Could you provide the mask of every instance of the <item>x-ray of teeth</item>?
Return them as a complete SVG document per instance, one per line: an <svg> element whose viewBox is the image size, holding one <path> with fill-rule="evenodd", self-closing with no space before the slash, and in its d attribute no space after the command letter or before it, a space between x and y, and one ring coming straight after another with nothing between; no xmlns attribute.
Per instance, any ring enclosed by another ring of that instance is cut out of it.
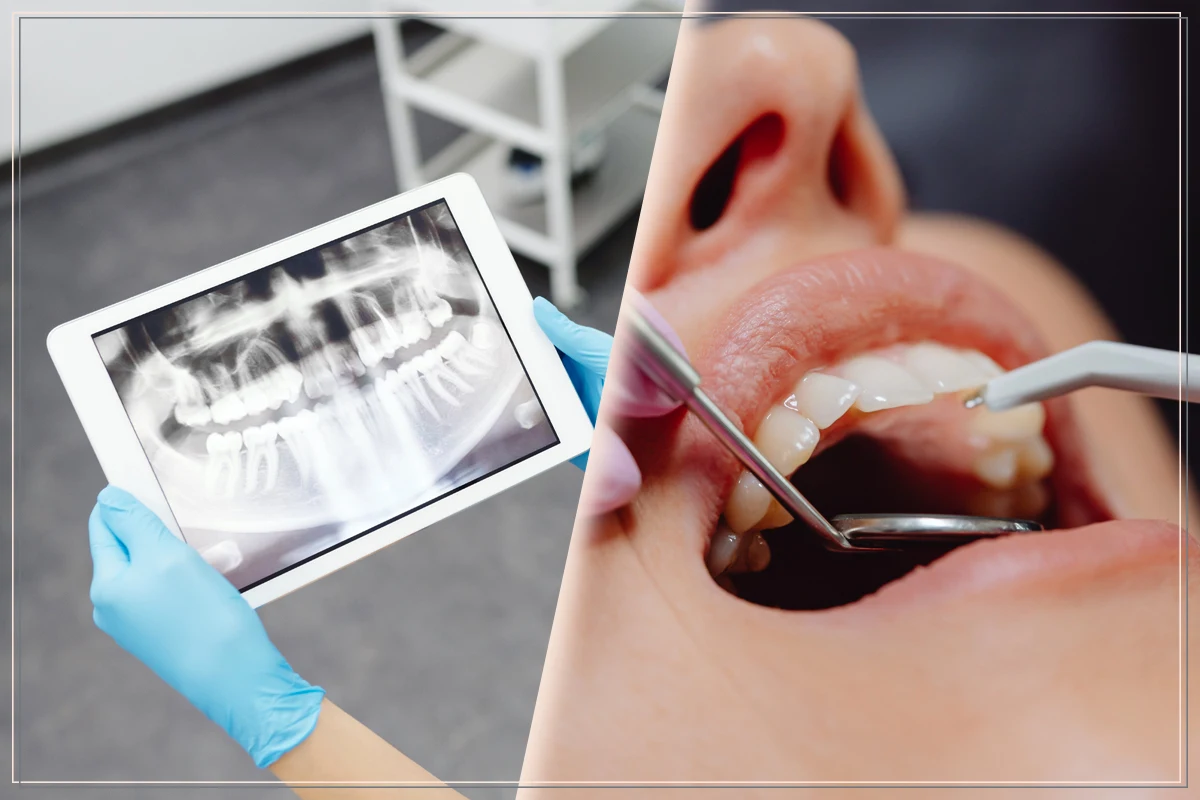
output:
<svg viewBox="0 0 1200 800"><path fill-rule="evenodd" d="M353 236L244 276L236 281L96 336L94 340L185 539L241 589L253 585L416 507L558 442L446 204L438 202Z"/></svg>

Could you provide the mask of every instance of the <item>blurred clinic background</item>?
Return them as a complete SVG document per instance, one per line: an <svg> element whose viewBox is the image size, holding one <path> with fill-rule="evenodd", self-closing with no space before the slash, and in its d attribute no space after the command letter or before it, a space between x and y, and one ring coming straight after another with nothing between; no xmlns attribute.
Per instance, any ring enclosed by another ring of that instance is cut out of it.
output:
<svg viewBox="0 0 1200 800"><path fill-rule="evenodd" d="M25 17L0 65L17 65L15 342L16 769L21 780L254 780L264 777L225 735L93 627L87 593L91 568L84 522L104 479L44 349L45 333L62 322L457 170L477 175L535 294L550 294L583 324L612 329L678 22L674 18L371 19L346 15L368 5L357 1L129 2L122 12L240 12L243 17ZM1014 227L1053 252L1093 288L1130 341L1167 348L1178 343L1179 23L1163 19L867 16L830 19L858 48L868 99L906 174L914 207L972 213ZM517 780L582 476L565 465L267 606L261 614L276 644L301 674L329 689L330 697L432 772L448 780ZM655 2L506 0L485 5L488 12L672 8ZM21 797L110 797L112 789L25 786ZM483 9L483 4L394 0L405 11ZM472 797L511 797L511 788L467 789ZM980 10L979 3L922 4L920 9ZM156 797L163 788L120 788L121 797ZM210 797L212 789L171 788L171 797ZM106 3L79 1L76 12L103 11ZM238 791L238 796L277 796L261 786ZM28 4L5 2L6 11L38 12ZM256 19L249 11L296 15Z"/></svg>

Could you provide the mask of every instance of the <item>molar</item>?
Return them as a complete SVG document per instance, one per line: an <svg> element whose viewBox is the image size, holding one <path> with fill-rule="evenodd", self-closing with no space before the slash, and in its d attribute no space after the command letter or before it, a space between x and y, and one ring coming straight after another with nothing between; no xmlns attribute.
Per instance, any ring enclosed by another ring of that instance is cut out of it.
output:
<svg viewBox="0 0 1200 800"><path fill-rule="evenodd" d="M1030 481L1039 480L1049 475L1053 468L1055 459L1053 451L1042 436L1035 436L1019 444L1017 451L1017 467L1019 476L1024 480Z"/></svg>
<svg viewBox="0 0 1200 800"><path fill-rule="evenodd" d="M477 322L472 326L470 343L480 350L486 351L494 349L498 344L498 336L492 326L482 322Z"/></svg>
<svg viewBox="0 0 1200 800"><path fill-rule="evenodd" d="M795 387L793 394L784 401L784 405L810 420L821 430L826 429L844 415L858 398L862 391L856 384L835 376L817 372L810 372Z"/></svg>
<svg viewBox="0 0 1200 800"><path fill-rule="evenodd" d="M313 412L305 409L295 416L287 417L279 421L277 430L279 436L287 446L292 455L293 459L296 463L301 482L306 484L311 471L311 461L310 448L306 438L307 432L311 427L308 422Z"/></svg>
<svg viewBox="0 0 1200 800"><path fill-rule="evenodd" d="M238 393L248 415L256 415L270 408L271 399L263 387L262 382L254 382L242 388Z"/></svg>
<svg viewBox="0 0 1200 800"><path fill-rule="evenodd" d="M904 406L925 404L932 401L933 393L924 386L903 367L879 356L863 355L852 358L836 368L840 376L862 387L862 393L855 402L855 407L866 413Z"/></svg>
<svg viewBox="0 0 1200 800"><path fill-rule="evenodd" d="M192 427L197 427L208 424L212 419L212 415L211 411L207 405L198 404L196 405L177 405L174 410L174 416L177 422L182 425Z"/></svg>
<svg viewBox="0 0 1200 800"><path fill-rule="evenodd" d="M223 425L243 418L248 414L245 406L237 393L230 393L214 402L211 407L212 420L216 423Z"/></svg>
<svg viewBox="0 0 1200 800"><path fill-rule="evenodd" d="M236 542L232 540L224 540L204 550L200 554L204 560L221 573L227 573L241 565L244 559L241 551Z"/></svg>
<svg viewBox="0 0 1200 800"><path fill-rule="evenodd" d="M1017 450L1012 447L1005 446L987 453L975 461L974 466L975 475L986 484L998 489L1009 489L1015 484L1017 476Z"/></svg>
<svg viewBox="0 0 1200 800"><path fill-rule="evenodd" d="M1042 403L1031 403L1000 412L993 412L983 408L978 409L970 424L972 432L996 441L1011 442L1021 442L1041 434L1045 421L1045 411Z"/></svg>

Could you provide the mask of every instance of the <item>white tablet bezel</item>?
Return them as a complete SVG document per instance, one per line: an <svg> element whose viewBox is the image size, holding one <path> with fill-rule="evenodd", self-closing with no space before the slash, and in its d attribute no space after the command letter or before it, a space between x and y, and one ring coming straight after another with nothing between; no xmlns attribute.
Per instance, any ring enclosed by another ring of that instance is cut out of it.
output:
<svg viewBox="0 0 1200 800"><path fill-rule="evenodd" d="M394 197L63 324L51 331L46 340L49 352L108 481L131 492L155 512L180 539L182 534L93 340L93 335L307 251L319 247L436 201L446 201L557 436L558 443L347 542L242 592L250 604L256 608L588 450L593 427L551 342L536 324L529 290L474 179L459 173Z"/></svg>

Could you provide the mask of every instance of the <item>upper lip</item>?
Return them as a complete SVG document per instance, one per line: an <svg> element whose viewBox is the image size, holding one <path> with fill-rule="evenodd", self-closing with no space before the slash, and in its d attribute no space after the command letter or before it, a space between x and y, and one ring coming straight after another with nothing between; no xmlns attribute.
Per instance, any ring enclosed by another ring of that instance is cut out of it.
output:
<svg viewBox="0 0 1200 800"><path fill-rule="evenodd" d="M1003 295L972 273L931 257L898 250L868 249L802 263L760 282L738 298L716 324L694 360L707 392L745 431L753 431L782 389L807 371L832 363L847 355L904 341L932 340L984 352L1007 370L1044 356L1046 351L1029 320ZM741 465L738 461L695 420L686 418L678 432L670 462L697 520L695 545L703 552ZM1068 520L1071 525L1108 517L1107 510L1091 488L1087 466L1072 443L1077 434L1066 403L1049 402L1047 435L1064 469L1055 470L1055 489L1071 488L1084 512ZM646 476L653 481L653 466Z"/></svg>

